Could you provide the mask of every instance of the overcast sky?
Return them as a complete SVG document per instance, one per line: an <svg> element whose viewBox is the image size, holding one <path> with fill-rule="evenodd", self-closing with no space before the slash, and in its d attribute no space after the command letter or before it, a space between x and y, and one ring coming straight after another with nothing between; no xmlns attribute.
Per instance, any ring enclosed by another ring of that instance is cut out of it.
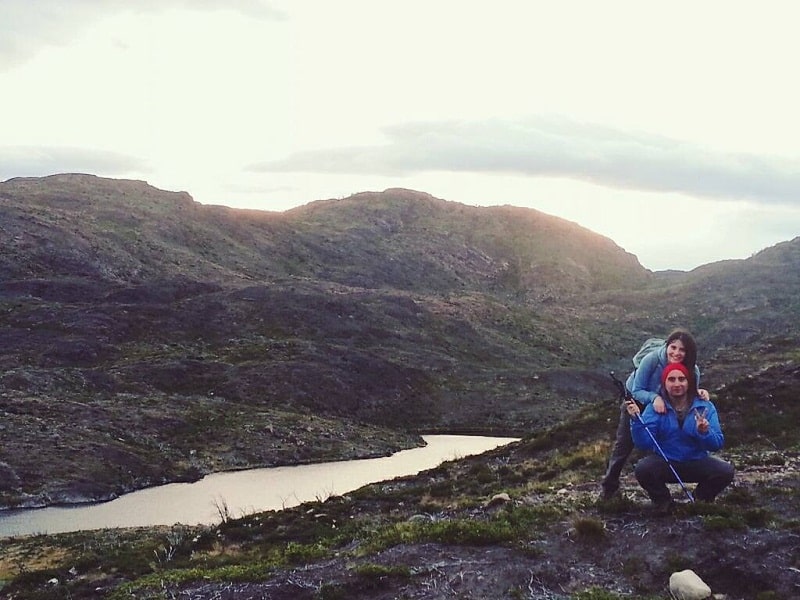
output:
<svg viewBox="0 0 800 600"><path fill-rule="evenodd" d="M800 80L797 75L799 4L793 1L647 1L423 0L1 0L0 15L0 179L77 171L111 177L142 179L164 190L185 190L201 203L274 210L355 193L403 186L464 204L526 206L574 221L613 240L651 269L688 269L719 260L748 257L759 250L800 235Z"/></svg>

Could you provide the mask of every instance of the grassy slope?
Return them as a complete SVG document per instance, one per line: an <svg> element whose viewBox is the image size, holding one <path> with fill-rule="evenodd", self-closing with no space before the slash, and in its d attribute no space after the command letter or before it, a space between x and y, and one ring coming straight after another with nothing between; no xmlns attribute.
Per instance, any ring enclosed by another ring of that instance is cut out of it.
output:
<svg viewBox="0 0 800 600"><path fill-rule="evenodd" d="M613 411L586 412L581 418L481 456L452 461L420 475L368 486L344 497L333 497L284 511L255 514L236 519L222 511L220 524L212 527L177 527L130 531L87 532L2 541L4 577L15 577L4 591L30 599L47 589L53 597L95 597L99 590L109 597L160 598L184 593L196 598L211 598L226 593L268 594L269 598L439 598L443 588L472 597L666 598L664 587L671 572L693 567L714 589L730 598L791 598L796 585L796 539L798 532L800 446L795 428L780 427L770 416L773 409L788 423L800 417L798 369L788 362L715 394L730 443L722 454L737 464L737 480L715 505L681 506L673 517L654 517L630 473L622 481L628 500L595 505L597 480L608 452ZM770 560L751 560L754 543ZM765 389L774 403L767 406L756 403ZM488 502L499 493L508 494L512 502Z"/></svg>

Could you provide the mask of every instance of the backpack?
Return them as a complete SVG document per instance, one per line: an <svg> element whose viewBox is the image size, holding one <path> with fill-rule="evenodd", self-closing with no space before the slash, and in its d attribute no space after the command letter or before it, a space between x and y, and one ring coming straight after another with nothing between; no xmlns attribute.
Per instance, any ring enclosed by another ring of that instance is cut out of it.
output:
<svg viewBox="0 0 800 600"><path fill-rule="evenodd" d="M662 338L657 338L653 337L647 339L641 346L637 353L633 356L632 360L635 372L644 357L655 349L659 348L665 344L666 340Z"/></svg>
<svg viewBox="0 0 800 600"><path fill-rule="evenodd" d="M644 357L654 350L658 349L666 343L666 340L662 338L651 337L644 341L637 353L633 356L632 360L634 368L626 380L625 384L626 390L631 390L632 388L637 369Z"/></svg>

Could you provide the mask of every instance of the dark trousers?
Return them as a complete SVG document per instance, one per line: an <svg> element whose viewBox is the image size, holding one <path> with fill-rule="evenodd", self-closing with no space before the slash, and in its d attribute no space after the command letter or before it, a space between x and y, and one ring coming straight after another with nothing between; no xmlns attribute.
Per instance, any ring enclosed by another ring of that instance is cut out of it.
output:
<svg viewBox="0 0 800 600"><path fill-rule="evenodd" d="M602 481L602 486L605 492L609 494L613 493L619 488L620 484L619 480L623 468L634 448L633 442L630 431L630 417L623 402L620 409L620 416L615 439L607 469Z"/></svg>
<svg viewBox="0 0 800 600"><path fill-rule="evenodd" d="M697 483L694 493L695 498L701 501L712 502L719 493L732 482L734 475L734 468L731 464L713 456L709 456L700 460L681 462L672 461L672 466L683 482ZM654 503L658 504L670 501L671 495L666 483L678 483L669 465L660 455L650 454L639 461L635 468L635 475L639 483Z"/></svg>

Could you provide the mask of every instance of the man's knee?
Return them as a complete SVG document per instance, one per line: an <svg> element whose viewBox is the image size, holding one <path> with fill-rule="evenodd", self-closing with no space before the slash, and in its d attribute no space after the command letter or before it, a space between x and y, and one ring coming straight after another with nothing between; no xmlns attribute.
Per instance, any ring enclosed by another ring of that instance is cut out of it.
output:
<svg viewBox="0 0 800 600"><path fill-rule="evenodd" d="M719 479L725 482L726 485L732 483L735 473L735 469L733 465L729 462L721 461Z"/></svg>
<svg viewBox="0 0 800 600"><path fill-rule="evenodd" d="M656 465L653 462L649 457L645 457L637 462L634 468L634 474L638 482L647 481L651 481L656 477L657 471Z"/></svg>

